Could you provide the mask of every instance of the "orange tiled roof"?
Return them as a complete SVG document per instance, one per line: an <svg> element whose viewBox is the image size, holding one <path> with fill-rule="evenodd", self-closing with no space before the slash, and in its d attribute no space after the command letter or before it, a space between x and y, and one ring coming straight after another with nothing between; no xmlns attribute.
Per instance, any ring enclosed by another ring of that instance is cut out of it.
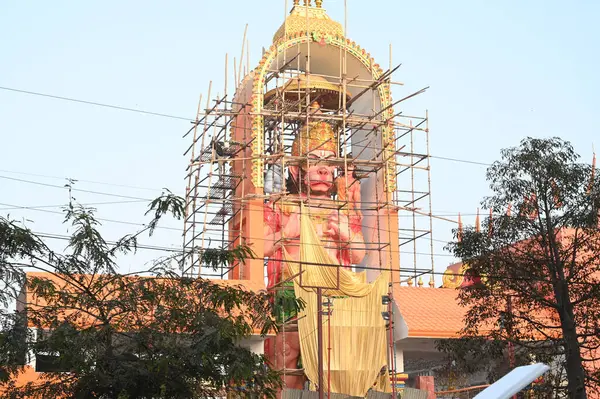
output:
<svg viewBox="0 0 600 399"><path fill-rule="evenodd" d="M454 288L399 287L394 289L394 296L398 307L408 327L408 337L431 338L455 338L459 336L459 332L464 326L464 319L468 307L460 306L458 299L458 289ZM553 311L545 309L536 311L530 315L542 323L550 325L557 324L558 315ZM558 334L556 330L548 330L544 334L533 331L534 337L541 340L546 339L546 335ZM485 330L483 326L482 334Z"/></svg>
<svg viewBox="0 0 600 399"><path fill-rule="evenodd" d="M38 381L43 374L37 372L30 366L25 366L22 371L18 374L16 378L11 381L17 387L21 387L25 385L30 382L34 383ZM5 392L6 388L0 385L0 395Z"/></svg>
<svg viewBox="0 0 600 399"><path fill-rule="evenodd" d="M257 292L266 289L264 283L250 280L233 280L212 279L210 281L216 284L229 287L241 285L245 287L247 291ZM44 278L49 280L58 286L64 286L67 284L60 277L54 274L45 272L26 272L26 279L35 278ZM27 303L31 303L36 300L31 293L27 290L26 294ZM129 279L140 278L149 278L144 276L130 276ZM36 299L40 304L40 298Z"/></svg>
<svg viewBox="0 0 600 399"><path fill-rule="evenodd" d="M394 288L394 297L398 307L408 327L408 336L424 338L450 338L457 337L459 332L464 326L463 320L467 309L460 306L457 299L457 289L439 288L413 287L400 286Z"/></svg>

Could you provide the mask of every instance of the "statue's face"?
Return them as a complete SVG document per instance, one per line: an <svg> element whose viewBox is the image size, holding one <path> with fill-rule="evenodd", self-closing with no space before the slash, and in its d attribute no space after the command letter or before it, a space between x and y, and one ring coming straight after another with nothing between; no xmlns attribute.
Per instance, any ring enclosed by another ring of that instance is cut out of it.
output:
<svg viewBox="0 0 600 399"><path fill-rule="evenodd" d="M336 157L334 151L320 150L315 150L308 153L308 165L303 166L304 178L303 184L310 189L310 195L323 196L328 196L332 189L334 182L334 172L336 168L331 164L330 160Z"/></svg>

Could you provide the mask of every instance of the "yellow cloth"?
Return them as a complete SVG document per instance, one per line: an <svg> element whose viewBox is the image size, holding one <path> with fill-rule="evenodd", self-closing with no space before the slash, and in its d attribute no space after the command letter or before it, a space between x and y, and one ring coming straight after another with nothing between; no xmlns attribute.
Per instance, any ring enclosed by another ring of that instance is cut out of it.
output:
<svg viewBox="0 0 600 399"><path fill-rule="evenodd" d="M301 276L296 279L299 284L306 288L311 287L322 287L325 295L339 295L357 297L363 297L371 292L373 288L373 284L366 283L366 272L356 273L342 267L328 254L318 236L310 218L302 204L301 208L300 247L300 262L292 261L284 249L284 256L290 275L295 275L301 272Z"/></svg>
<svg viewBox="0 0 600 399"><path fill-rule="evenodd" d="M305 301L306 307L299 315L298 323L302 361L306 374L313 384L318 382L318 350L317 317L318 307L315 289L306 286L322 287L325 295L346 297L331 298L333 312L331 316L323 315L323 340L324 388L327 392L329 373L331 392L363 397L376 384L376 390L391 392L388 374L380 375L382 368L387 366L387 341L385 323L380 312L387 310L381 303L382 296L388 294L389 272L383 272L376 281L370 284L365 282L365 273L356 273L342 268L329 256L308 217L301 222L300 255L302 274L302 284L299 277L295 277L294 286L296 297ZM300 271L300 266L289 259L286 253L286 263L293 276ZM339 273L339 288L336 287Z"/></svg>

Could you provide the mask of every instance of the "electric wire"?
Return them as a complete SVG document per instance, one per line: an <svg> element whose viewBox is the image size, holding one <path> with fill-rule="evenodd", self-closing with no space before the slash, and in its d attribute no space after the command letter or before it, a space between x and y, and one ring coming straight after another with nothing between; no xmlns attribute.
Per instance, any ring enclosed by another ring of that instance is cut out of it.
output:
<svg viewBox="0 0 600 399"><path fill-rule="evenodd" d="M157 116L174 119L188 121L193 123L194 119L184 117L161 113L131 108L108 104L90 101L55 95L13 88L0 86L0 90L2 90L31 95L55 99L72 102L85 104L114 109L142 114Z"/></svg>
<svg viewBox="0 0 600 399"><path fill-rule="evenodd" d="M98 195L109 196L120 198L136 200L144 200L149 202L153 200L152 199L139 197L123 195L104 192L98 191L88 190L72 187L71 190L73 191L92 194ZM69 187L46 183L29 180L5 176L0 175L0 179L2 179L41 186L57 188L65 190Z"/></svg>
<svg viewBox="0 0 600 399"><path fill-rule="evenodd" d="M11 204L4 203L0 203L1 206L7 206L12 208L10 209L19 209L30 210L47 213L61 215L65 216L65 213L60 211L54 211L45 209L25 207L22 207ZM136 226L143 227L149 227L146 224L133 222L103 218L95 218L96 220L106 222ZM182 228L178 228L163 226L157 226L154 228L158 229L171 230L181 232L184 230Z"/></svg>
<svg viewBox="0 0 600 399"><path fill-rule="evenodd" d="M446 157L440 156L436 156L430 155L430 158L444 160L448 161L464 163L483 166L490 166L493 164L476 161L467 160L463 159Z"/></svg>
<svg viewBox="0 0 600 399"><path fill-rule="evenodd" d="M487 275L487 278L492 279L537 282L551 282L551 280L539 278L522 276L524 277L493 275ZM139 249L177 253L183 254L183 250L179 249L167 247L154 246L146 244L139 244L135 247ZM44 238L70 241L71 237L66 235L40 232L31 232L38 236ZM451 276L460 277L464 274L447 271L441 272L434 272L429 271L422 273L422 275ZM357 266L358 269L365 270L390 271L395 271L390 268L380 267ZM584 285L597 285L597 283L591 282L572 282L573 284ZM318 266L333 267L341 267L338 265L314 264ZM116 245L117 241L105 241L109 244ZM313 263L307 262L298 262L306 265L310 265ZM275 259L271 258L270 260L280 261L284 261L284 259ZM394 284L399 284L402 282L397 282Z"/></svg>
<svg viewBox="0 0 600 399"><path fill-rule="evenodd" d="M0 86L0 90L1 90L37 96L84 104L108 108L137 113L163 117L168 118L188 121L191 123L196 123L195 119L172 115L170 114L141 110L109 104L96 102L68 97L61 96L31 91L8 87ZM459 162L483 166L490 166L491 164L482 162L448 157L430 155L431 158L456 162Z"/></svg>
<svg viewBox="0 0 600 399"><path fill-rule="evenodd" d="M111 193L100 191L80 189L72 186L71 191L81 192L91 194L107 196L129 199L141 202L144 201L151 202L153 199L148 198L129 196ZM12 181L60 189L67 190L69 187L30 180L4 176L0 175L0 179L4 179ZM437 217L458 216L460 212L439 211L435 212L432 212L432 217ZM33 207L23 207L16 205L2 205L5 206L10 206L15 209L20 209L35 208ZM460 213L461 216L475 216L478 214L464 213ZM416 215L416 217L429 217L429 215ZM399 215L399 217L413 217L410 215ZM502 215L502 213L497 213L494 215ZM480 214L480 216L486 216L486 214ZM231 202L235 200L227 200ZM60 205L55 206L60 208Z"/></svg>
<svg viewBox="0 0 600 399"><path fill-rule="evenodd" d="M58 204L54 205L50 205L30 206L21 206L15 205L4 208L0 208L0 211L15 210L19 209L22 210L37 210L51 208L62 208L66 207L66 204ZM146 200L125 200L123 201L111 201L105 202L83 203L78 205L86 207L101 205L125 204L146 202Z"/></svg>
<svg viewBox="0 0 600 399"><path fill-rule="evenodd" d="M3 206L7 208L0 208L0 211L5 210L28 210L60 215L64 215L64 212L45 209L46 208L59 207L63 207L66 205L38 206L21 206L13 204L5 203L0 202L0 206ZM122 224L143 227L147 227L147 225L142 223L121 220L117 220L98 217L96 220L106 222ZM141 200L106 202L83 204L82 205L87 206L91 205L114 204L145 202L147 200L143 199ZM157 229L162 229L183 232L183 228L179 228L162 226L156 226ZM434 241L445 244L449 243L444 240L434 239ZM401 239L407 239L412 238L407 236L400 236ZM262 210L254 210L250 209L249 211L262 212ZM258 237L257 240L264 240L264 237ZM435 254L442 256L448 256L448 254ZM383 231L390 232L386 229L379 229Z"/></svg>
<svg viewBox="0 0 600 399"><path fill-rule="evenodd" d="M183 250L172 247L157 246L145 244L138 244L134 247L137 249L151 250L165 252L179 253L183 253ZM51 233L37 232L32 231L33 234L42 238L71 241L71 236L60 234ZM106 243L112 245L117 245L118 241L106 240Z"/></svg>
<svg viewBox="0 0 600 399"><path fill-rule="evenodd" d="M161 191L160 189L128 185L124 184L103 182L98 181L73 178L57 176L24 172L16 171L12 170L0 169L0 173L5 173L16 174L26 176L39 177L52 179L65 180L71 180L75 182L94 184L109 186L125 188L129 188L139 190L157 191Z"/></svg>

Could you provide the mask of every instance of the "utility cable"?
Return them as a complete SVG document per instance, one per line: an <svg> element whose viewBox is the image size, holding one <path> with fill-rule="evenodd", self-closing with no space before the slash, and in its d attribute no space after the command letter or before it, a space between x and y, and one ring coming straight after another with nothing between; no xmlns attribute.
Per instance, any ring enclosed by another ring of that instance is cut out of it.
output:
<svg viewBox="0 0 600 399"><path fill-rule="evenodd" d="M97 191L80 189L78 188L71 188L72 191L82 192L87 193L99 195L109 196L128 199L139 200L144 200L149 202L152 201L151 199L138 197L115 194ZM62 189L67 189L67 187L63 185L63 186L46 183L38 182L30 180L16 178L5 176L0 176L0 179L2 179L20 182L37 185Z"/></svg>
<svg viewBox="0 0 600 399"><path fill-rule="evenodd" d="M102 185L118 187L135 189L137 190L160 191L160 189L128 185L124 184L110 183L97 181L72 178L49 175L38 174L34 173L21 172L12 170L8 170L0 169L0 173L6 173L22 175L27 176L40 177L53 179L64 180L68 180L70 179L76 182L95 184Z"/></svg>
<svg viewBox="0 0 600 399"><path fill-rule="evenodd" d="M191 123L196 123L195 119L161 113L141 110L108 104L95 102L67 97L60 96L37 92L7 87L0 86L0 90L15 92L25 94L38 96L85 104L103 107L125 111L151 115L164 117L168 118L188 121ZM434 156L430 155L431 158L456 162L468 163L469 164L485 166L489 166L492 164L462 159L439 156Z"/></svg>
<svg viewBox="0 0 600 399"><path fill-rule="evenodd" d="M13 88L0 86L0 90L4 90L13 92L44 97L85 104L132 112L175 119L188 121L194 124L194 120L190 118L183 117L167 114L130 108L114 105L83 100L67 97L60 96L37 92L29 91Z"/></svg>
<svg viewBox="0 0 600 399"><path fill-rule="evenodd" d="M38 235L41 237L51 238L70 239L71 237L66 235L45 233L38 233L34 232L32 233ZM152 249L159 250L169 251L182 252L181 250L176 250L172 248L161 246L152 246ZM455 257L451 254L443 254L437 253L433 256ZM400 254L413 254L413 251L399 251ZM430 256L430 253L421 252L417 252L417 255L421 255ZM254 237L253 239L257 241L264 241L264 238L258 238ZM175 228L162 227L164 229L180 230ZM122 222L128 224L136 224L132 223ZM156 227L161 228L161 225ZM317 245L316 243L311 245ZM147 244L146 247L150 247ZM139 224L143 227L144 225Z"/></svg>
<svg viewBox="0 0 600 399"><path fill-rule="evenodd" d="M136 200L130 202L140 202L145 201L150 202L153 200L149 198L136 197L97 191L81 189L74 187L70 190L74 191L107 196ZM44 183L36 181L5 176L0 175L0 179L3 179L42 186L63 189L67 189L67 187L59 185ZM445 217L458 216L459 212L442 211L437 212L432 212L431 217ZM39 207L23 207L15 205L3 205L12 207L7 210L15 209L41 208ZM476 216L476 213L461 213L460 216ZM416 217L430 217L429 215L416 215ZM412 217L412 215L399 215L399 217ZM485 217L487 213L481 213L480 216ZM110 183L101 183L105 185ZM60 207L60 205L56 205L55 207Z"/></svg>
<svg viewBox="0 0 600 399"><path fill-rule="evenodd" d="M551 281L540 278L528 277L511 277L496 275L488 275L485 277L501 280L550 282ZM145 244L138 244L136 248L140 249L162 251L164 252L183 253L181 249L167 247L153 246ZM64 235L48 233L34 232L37 236L50 239L65 240L69 241L72 237ZM428 271L421 274L422 275L450 276L460 277L465 275L463 274L446 271L442 272ZM385 268L361 266L355 266L361 270L394 271L390 268ZM572 282L573 284L584 285L598 285L593 282L583 282ZM333 267L341 267L338 265L328 265L316 264L320 266ZM116 241L105 241L112 245L116 245ZM304 264L312 264L309 262L297 262ZM283 259L271 259L276 260L284 261Z"/></svg>
<svg viewBox="0 0 600 399"><path fill-rule="evenodd" d="M63 215L64 217L64 212L48 210L46 209L34 208L26 207L22 207L15 205L3 203L0 203L1 206L7 206L12 208L10 209L18 209L31 210L35 211L48 213L53 214ZM106 222L136 226L143 227L148 227L146 224L126 221L102 218L95 218L96 220ZM157 226L154 228L158 229L171 230L181 232L184 230L182 228L178 228L162 226Z"/></svg>
<svg viewBox="0 0 600 399"><path fill-rule="evenodd" d="M169 252L184 253L181 249L170 247L156 246L145 244L137 244L136 247L138 249L152 250L165 252ZM64 235L60 234L47 233L37 232L31 232L36 236L49 239L53 239L71 241L71 236ZM115 245L118 243L115 241L106 240L106 244L107 243L111 245Z"/></svg>
<svg viewBox="0 0 600 399"><path fill-rule="evenodd" d="M41 210L49 208L62 208L66 206L66 204L59 204L55 205L51 205L29 206L19 206L15 205L4 208L0 208L0 211L14 210L18 209L25 210ZM112 201L106 202L84 203L78 204L85 207L101 205L126 204L135 203L146 202L146 200L127 200L123 201Z"/></svg>
<svg viewBox="0 0 600 399"><path fill-rule="evenodd" d="M64 215L64 212L45 209L46 208L61 207L66 205L32 206L22 206L5 203L0 203L0 206L3 206L7 208L0 208L0 211L11 210L28 210L48 213L60 215ZM99 221L130 225L142 227L147 227L147 225L140 223L102 218L95 218ZM96 203L80 204L83 206L110 204L116 204L131 203L144 202L147 200L143 199L141 200L124 201L104 202ZM160 226L156 226L157 229L164 229L183 232L183 228L179 228ZM447 244L448 242L444 240L434 239L432 240L436 242ZM407 236L401 236L400 238L404 240L410 239L413 237ZM381 231L388 232L386 229L380 229ZM256 212L263 212L260 210L256 210ZM426 240L430 240L430 238L423 238ZM447 256L445 253L443 256Z"/></svg>
<svg viewBox="0 0 600 399"><path fill-rule="evenodd" d="M458 162L476 165L486 166L490 166L493 164L474 161L456 158L437 156L430 155L430 158L444 160L449 161Z"/></svg>

